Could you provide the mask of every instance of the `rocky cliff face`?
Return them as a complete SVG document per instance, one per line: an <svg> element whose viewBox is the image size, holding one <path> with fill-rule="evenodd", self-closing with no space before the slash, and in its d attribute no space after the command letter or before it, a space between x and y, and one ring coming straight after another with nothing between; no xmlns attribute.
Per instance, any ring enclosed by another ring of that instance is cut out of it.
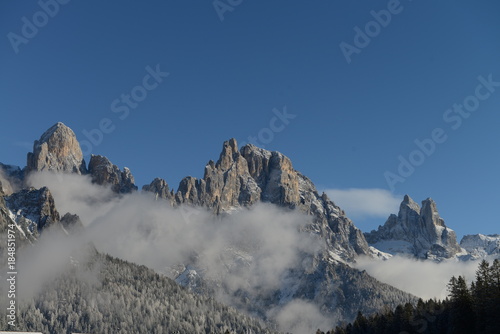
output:
<svg viewBox="0 0 500 334"><path fill-rule="evenodd" d="M319 236L326 241L330 254L337 260L352 262L359 255L370 255L369 247L361 231L345 216L344 212L329 199L326 194L320 195L311 181L299 172L294 169L289 158L278 152L273 152L262 149L250 144L243 147L239 150L235 138L223 143L222 151L217 162L210 160L205 167L204 176L201 180L193 177L187 177L182 180L176 193L168 192L168 186L164 180L156 179L142 190L154 192L157 197L165 198L175 205L184 204L205 206L218 214L242 207L249 207L258 202L266 202L292 209L297 209L313 217L313 223L305 227L306 230Z"/></svg>
<svg viewBox="0 0 500 334"><path fill-rule="evenodd" d="M36 171L49 171L83 174L86 172L85 164L80 146L73 131L68 127L62 123L58 122L44 133L38 141L34 141L33 152L28 153L27 162L27 172Z"/></svg>
<svg viewBox="0 0 500 334"><path fill-rule="evenodd" d="M137 190L134 179L129 169L126 166L122 171L115 165L110 162L108 158L100 155L92 155L89 164L88 171L91 176L93 182L100 185L109 185L114 192L119 193L128 193Z"/></svg>
<svg viewBox="0 0 500 334"><path fill-rule="evenodd" d="M379 226L378 230L365 233L366 240L374 247L385 252L392 254L403 254L416 256L416 257L436 260L447 259L455 256L463 251L457 242L455 232L446 226L444 221L439 215L435 202L429 198L422 202L422 208L407 195L406 195L400 206L399 215L392 214L383 226Z"/></svg>

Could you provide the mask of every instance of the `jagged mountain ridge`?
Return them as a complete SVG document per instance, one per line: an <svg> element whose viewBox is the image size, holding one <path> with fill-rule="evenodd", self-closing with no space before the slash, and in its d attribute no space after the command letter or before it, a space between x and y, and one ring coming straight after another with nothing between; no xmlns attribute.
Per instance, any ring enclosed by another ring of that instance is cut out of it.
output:
<svg viewBox="0 0 500 334"><path fill-rule="evenodd" d="M150 185L143 186L143 190L155 193L158 197L166 199L173 205L188 204L206 207L218 214L240 207L248 207L258 202L267 202L292 209L297 209L314 217L314 223L306 228L311 232L320 236L325 240L336 258L348 262L353 262L358 255L370 255L371 251L362 233L345 214L326 194L319 194L311 180L294 169L289 158L278 152L267 151L250 144L239 149L235 138L223 143L223 149L217 162L211 161L206 165L203 179L187 177L181 180L177 192L169 191L168 184L162 179L153 180ZM75 134L71 129L59 121L47 130L34 144L33 152L28 154L27 166L24 170L23 177L34 171L49 171L90 175L93 182L100 185L108 185L115 193L127 193L137 190L133 176L129 169L125 167L122 171L107 158L99 155L92 155L87 168Z"/></svg>
<svg viewBox="0 0 500 334"><path fill-rule="evenodd" d="M336 204L324 193L320 195L311 180L294 169L289 158L278 152L273 152L262 149L250 144L246 145L239 150L235 138L223 143L223 149L217 162L211 161L206 164L203 178L186 177L181 181L177 192L170 191L167 183L161 179L154 179L150 185L143 186L143 190L153 192L156 196L167 200L174 205L187 204L207 207L217 214L227 212L242 207L249 207L258 202L266 202L292 209L297 209L313 217L313 224L306 226L307 230L322 237L327 242L329 249L335 253L337 257L344 261L353 262L358 255L370 255L370 250L362 233Z"/></svg>
<svg viewBox="0 0 500 334"><path fill-rule="evenodd" d="M379 231L362 234L346 216L344 212L324 194L319 195L313 183L299 172L294 170L289 159L279 152L271 152L248 144L238 151L237 142L233 139L223 143L223 149L217 163L210 161L205 167L203 179L187 177L180 181L177 192L170 190L168 185L163 179L157 178L141 188L169 201L174 207L180 204L200 205L209 208L218 214L240 207L248 207L260 201L290 208L296 208L314 217L314 224L307 227L310 231L323 237L333 251L332 255L343 261L351 262L359 255L372 255L383 254L375 247L378 239L378 247L382 250L391 252L387 247L393 249L392 253L410 253L420 258L446 259L465 252L456 242L453 230L443 226L433 200L424 200L422 209L411 209L412 203L407 207L409 215L403 225L398 224L398 216L391 215L384 226ZM23 187L25 176L34 171L50 171L67 173L88 174L94 183L107 186L117 193L128 193L137 190L132 174L128 168L121 170L107 158L99 155L92 155L87 169L75 132L59 121L43 133L39 140L34 141L33 152L28 153L27 165L24 169L14 166L0 164L0 171L8 177L11 184L4 184L4 191L9 192ZM411 212L419 216L421 210L428 212L419 218L411 217ZM462 257L462 259L476 259L479 253ZM412 232L403 238L399 235L402 231ZM473 236L464 236L464 241L468 238L480 238L480 234ZM382 239L391 243L381 244ZM486 250L479 254L488 254ZM370 240L370 247L366 240Z"/></svg>

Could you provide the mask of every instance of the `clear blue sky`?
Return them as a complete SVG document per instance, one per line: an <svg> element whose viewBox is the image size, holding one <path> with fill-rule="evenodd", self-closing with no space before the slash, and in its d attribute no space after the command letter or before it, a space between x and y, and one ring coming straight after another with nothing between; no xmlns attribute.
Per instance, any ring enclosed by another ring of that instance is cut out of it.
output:
<svg viewBox="0 0 500 334"><path fill-rule="evenodd" d="M110 119L114 131L103 135L102 143L92 146L92 153L105 155L121 168L128 165L140 186L162 176L174 189L185 175L201 177L207 160L218 158L223 140L234 137L240 142L247 141L248 136L268 135L271 124L278 130L265 148L281 151L292 159L294 167L310 177L320 189L376 188L389 190L400 199L406 192L418 202L427 197L434 198L445 221L460 235L470 233L500 233L498 214L500 170L500 87L479 103L477 109L456 129L442 118L447 109L475 94L479 75L500 82L500 1L460 1L402 0L397 7L393 1L232 1L221 0L221 4L235 3L220 17L211 1L72 1L62 5L52 17L39 13L42 9L36 1L1 1L0 6L0 79L1 141L0 162L24 166L33 141L52 124L60 120L73 129L80 140L86 140L83 130L97 129L102 119ZM410 176L390 189L384 176L385 171L397 172L400 154L406 158L417 148L413 140L429 138L435 128L442 128L447 138ZM114 111L110 105L124 94L141 93L147 65L154 70L158 64L161 71L170 73L125 115L125 102L117 101ZM367 22L372 34L370 43L352 54L349 64L339 45L343 42L355 46L355 26L365 30ZM289 114L297 115L282 129L280 122L273 122L273 109L282 110L285 105ZM369 23L375 19L370 11L394 10L386 27ZM355 222L364 230L374 228L386 219L369 217ZM26 21L40 25L36 34L27 27L22 32Z"/></svg>

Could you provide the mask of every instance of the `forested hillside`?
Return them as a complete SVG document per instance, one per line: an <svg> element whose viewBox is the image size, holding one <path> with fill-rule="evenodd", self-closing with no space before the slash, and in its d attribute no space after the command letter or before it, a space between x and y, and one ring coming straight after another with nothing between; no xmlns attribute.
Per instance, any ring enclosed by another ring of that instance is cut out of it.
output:
<svg viewBox="0 0 500 334"><path fill-rule="evenodd" d="M8 326L6 317L0 317L0 328L19 331L23 330L57 334L78 332L100 334L135 333L274 333L267 330L257 321L217 302L212 298L190 293L170 279L157 274L153 270L94 252L89 262L81 263L77 260L68 261L66 273L44 286L40 292L26 300L19 300L17 319L18 326L14 328ZM1 291L2 298L7 295L6 291Z"/></svg>

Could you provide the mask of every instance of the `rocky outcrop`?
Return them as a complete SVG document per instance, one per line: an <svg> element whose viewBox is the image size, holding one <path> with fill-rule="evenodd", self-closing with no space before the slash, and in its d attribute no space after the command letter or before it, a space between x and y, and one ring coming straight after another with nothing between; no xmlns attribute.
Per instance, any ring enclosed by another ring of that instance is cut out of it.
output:
<svg viewBox="0 0 500 334"><path fill-rule="evenodd" d="M239 150L235 138L223 143L222 151L217 162L211 161L206 164L203 178L199 179L189 176L182 180L176 193L169 192L167 184L157 179L142 189L155 193L158 197L167 199L175 205L187 204L207 207L217 214L225 213L236 208L249 207L258 202L265 202L291 209L296 209L307 214L312 217L312 223L303 228L327 241L327 248L332 256L337 260L350 262L354 261L357 255L370 255L369 247L362 233L345 215L343 211L330 200L326 194L320 195L311 181L299 172L294 169L289 158L278 152L273 152L262 149L250 144L246 145Z"/></svg>
<svg viewBox="0 0 500 334"><path fill-rule="evenodd" d="M34 142L33 148L33 152L27 154L27 166L26 170L28 173L34 171L49 171L71 173L84 174L86 171L83 155L75 134L71 129L62 123L58 122L46 131L40 138Z"/></svg>
<svg viewBox="0 0 500 334"><path fill-rule="evenodd" d="M116 165L112 164L108 158L100 155L92 155L89 164L88 171L91 176L93 182L100 185L109 185L113 191L117 193L128 193L137 190L134 179L129 169L125 167L122 172Z"/></svg>
<svg viewBox="0 0 500 334"><path fill-rule="evenodd" d="M446 226L444 221L439 215L435 202L430 197L422 202L422 208L406 194L400 206L399 215L391 214L383 226L379 226L378 230L365 233L365 236L370 245L384 252L392 254L403 254L415 256L419 258L426 258L436 260L448 259L464 251L457 242L455 232Z"/></svg>

